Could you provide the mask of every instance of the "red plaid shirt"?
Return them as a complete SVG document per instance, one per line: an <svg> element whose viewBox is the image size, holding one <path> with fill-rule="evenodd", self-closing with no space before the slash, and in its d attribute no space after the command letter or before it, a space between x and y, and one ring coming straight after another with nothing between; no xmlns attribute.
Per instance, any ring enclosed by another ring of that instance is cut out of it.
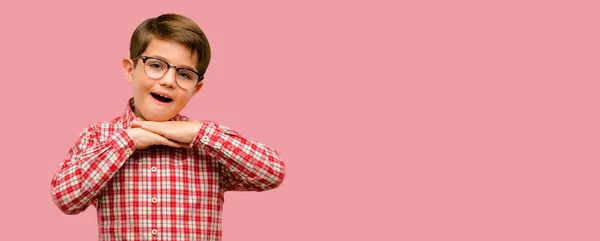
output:
<svg viewBox="0 0 600 241"><path fill-rule="evenodd" d="M99 240L221 240L221 215L225 191L265 191L278 187L283 181L285 174L285 167L276 150L241 135L236 131L211 121L203 121L198 134L189 149L158 146L136 150L134 143L125 130L130 128L130 123L135 117L132 110L134 101L130 99L125 113L109 122L96 123L91 125L81 133L75 145L71 148L51 183L53 200L60 210L67 214L76 214L82 212L90 205L96 206L99 229ZM171 120L178 121L190 121L186 116L178 115Z"/></svg>

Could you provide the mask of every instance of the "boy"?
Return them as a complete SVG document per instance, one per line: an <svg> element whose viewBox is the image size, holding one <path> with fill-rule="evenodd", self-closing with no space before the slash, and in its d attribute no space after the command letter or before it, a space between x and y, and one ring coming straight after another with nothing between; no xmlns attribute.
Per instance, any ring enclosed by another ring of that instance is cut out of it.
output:
<svg viewBox="0 0 600 241"><path fill-rule="evenodd" d="M263 144L250 139L223 125L209 121L193 121L179 113L203 85L203 76L210 61L210 47L204 33L192 20L178 14L165 14L142 22L134 32L130 44L130 57L123 60L122 67L126 80L133 86L133 97L128 100L124 113L110 121L92 124L81 133L76 143L70 150L51 182L53 201L61 211L67 214L78 214L92 204L97 210L99 229L99 240L221 240L221 214L225 191L265 191L278 187L284 179L285 169L277 151Z"/></svg>

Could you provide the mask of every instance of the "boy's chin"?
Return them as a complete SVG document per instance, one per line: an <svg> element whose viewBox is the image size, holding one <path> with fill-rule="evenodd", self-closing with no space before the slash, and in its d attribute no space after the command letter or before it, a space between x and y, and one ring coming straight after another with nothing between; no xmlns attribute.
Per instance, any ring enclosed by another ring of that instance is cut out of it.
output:
<svg viewBox="0 0 600 241"><path fill-rule="evenodd" d="M173 118L175 116L162 115L158 114L146 113L141 113L143 119L147 121L162 122L167 121Z"/></svg>
<svg viewBox="0 0 600 241"><path fill-rule="evenodd" d="M146 118L147 117L143 118L147 121L161 122L168 121L174 117L155 116L150 115L150 116Z"/></svg>

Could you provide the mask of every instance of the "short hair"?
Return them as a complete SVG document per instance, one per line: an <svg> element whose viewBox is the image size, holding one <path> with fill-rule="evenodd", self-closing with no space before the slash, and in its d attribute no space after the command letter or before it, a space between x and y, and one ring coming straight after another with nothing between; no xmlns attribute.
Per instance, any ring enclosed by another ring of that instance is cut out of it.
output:
<svg viewBox="0 0 600 241"><path fill-rule="evenodd" d="M144 21L137 27L132 35L130 45L130 59L137 59L146 49L152 39L157 38L163 40L173 40L191 49L191 54L196 52L198 57L198 61L195 67L199 74L203 77L209 64L211 55L210 45L202 29L193 21L189 18L178 14L168 13L170 14L164 14L154 18L150 18ZM137 62L133 62L135 67Z"/></svg>

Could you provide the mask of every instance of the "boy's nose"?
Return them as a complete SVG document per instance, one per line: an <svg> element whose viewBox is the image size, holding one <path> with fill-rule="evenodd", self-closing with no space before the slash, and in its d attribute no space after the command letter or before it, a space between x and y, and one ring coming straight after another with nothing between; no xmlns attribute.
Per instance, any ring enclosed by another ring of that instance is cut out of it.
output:
<svg viewBox="0 0 600 241"><path fill-rule="evenodd" d="M174 87L176 83L176 76L177 72L174 68L170 68L166 71L168 72L160 79L159 84L160 84L167 87Z"/></svg>

